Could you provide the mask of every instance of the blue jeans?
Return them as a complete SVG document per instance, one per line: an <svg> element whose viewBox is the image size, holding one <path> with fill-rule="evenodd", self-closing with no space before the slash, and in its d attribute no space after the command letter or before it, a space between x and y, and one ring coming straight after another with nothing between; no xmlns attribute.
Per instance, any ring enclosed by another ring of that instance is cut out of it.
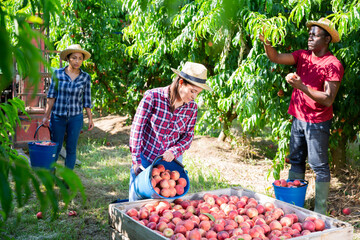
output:
<svg viewBox="0 0 360 240"><path fill-rule="evenodd" d="M51 134L51 141L58 143L58 147L55 160L57 160L63 144L65 133L67 134L66 141L66 153L65 166L70 169L74 169L76 158L76 150L79 136L81 130L83 126L83 114L78 115L69 117L65 116L60 116L55 114L51 114L50 124Z"/></svg>
<svg viewBox="0 0 360 240"><path fill-rule="evenodd" d="M135 190L135 180L136 176L134 172L133 165L131 165L130 172L129 191L129 202L140 200L142 199L141 196L138 195ZM141 163L144 168L146 168L150 166L151 164L141 153ZM177 159L181 164L183 159L182 155L177 158Z"/></svg>
<svg viewBox="0 0 360 240"><path fill-rule="evenodd" d="M332 119L325 122L317 123L310 123L302 121L294 117L291 130L290 147L290 154L288 157L290 161L291 165L290 171L297 173L305 173L306 167L306 158L308 158L308 162L310 166L316 174L316 182L330 182L330 172L328 160L328 153L330 130Z"/></svg>

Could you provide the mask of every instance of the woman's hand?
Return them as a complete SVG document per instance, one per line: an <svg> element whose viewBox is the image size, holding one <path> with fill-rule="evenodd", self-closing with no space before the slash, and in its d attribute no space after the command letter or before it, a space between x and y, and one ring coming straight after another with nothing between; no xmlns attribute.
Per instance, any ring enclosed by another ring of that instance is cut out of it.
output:
<svg viewBox="0 0 360 240"><path fill-rule="evenodd" d="M136 176L142 172L144 168L143 167L141 164L135 164L134 166L133 164L133 169Z"/></svg>
<svg viewBox="0 0 360 240"><path fill-rule="evenodd" d="M169 162L173 161L175 157L173 153L170 151L168 150L164 152L163 156L163 160L167 162Z"/></svg>
<svg viewBox="0 0 360 240"><path fill-rule="evenodd" d="M42 125L46 127L49 127L49 121L50 121L49 117L47 117L45 116L42 120Z"/></svg>
<svg viewBox="0 0 360 240"><path fill-rule="evenodd" d="M94 128L94 124L92 120L89 120L88 127L88 131L90 131Z"/></svg>

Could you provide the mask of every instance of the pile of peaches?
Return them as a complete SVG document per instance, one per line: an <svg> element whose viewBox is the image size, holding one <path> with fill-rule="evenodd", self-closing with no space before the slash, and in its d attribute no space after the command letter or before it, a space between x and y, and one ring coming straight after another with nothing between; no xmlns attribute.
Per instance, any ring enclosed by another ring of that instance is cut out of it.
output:
<svg viewBox="0 0 360 240"><path fill-rule="evenodd" d="M127 209L126 214L141 224L163 236L172 240L206 239L217 240L233 239L256 240L275 240L292 238L310 234L314 232L325 230L325 222L321 219L313 216L309 216L304 219L300 219L296 213L285 213L282 208L276 207L272 202L267 202L260 204L256 199L245 196L228 195L224 194L219 196L210 193L206 193L201 200L184 200L179 198L170 203L170 202L163 200L147 203L138 208Z"/></svg>
<svg viewBox="0 0 360 240"><path fill-rule="evenodd" d="M288 183L285 179L281 179L279 180L275 180L273 183L275 186L291 188L295 188L300 187L306 185L305 183L301 182L301 180L297 179L296 179L292 181L288 181Z"/></svg>
<svg viewBox="0 0 360 240"><path fill-rule="evenodd" d="M165 169L164 165L160 164L158 164L152 168L151 181L152 186L155 191L160 195L166 198L178 196L180 196L184 194L185 188L187 186L187 182L185 178L180 177L180 175L179 171L175 170L172 171L168 169Z"/></svg>

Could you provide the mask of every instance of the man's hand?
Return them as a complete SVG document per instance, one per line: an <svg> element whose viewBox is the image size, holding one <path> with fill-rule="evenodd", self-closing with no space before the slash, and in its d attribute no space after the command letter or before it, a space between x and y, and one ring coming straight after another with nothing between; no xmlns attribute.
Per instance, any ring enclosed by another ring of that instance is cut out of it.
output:
<svg viewBox="0 0 360 240"><path fill-rule="evenodd" d="M174 160L175 157L171 151L168 150L164 152L163 156L163 160L167 162L172 162L170 161Z"/></svg>
<svg viewBox="0 0 360 240"><path fill-rule="evenodd" d="M285 77L287 78L285 78L288 83L293 87L297 89L298 89L302 90L301 89L304 85L300 77L300 75L299 77L295 71L294 73L290 73Z"/></svg>

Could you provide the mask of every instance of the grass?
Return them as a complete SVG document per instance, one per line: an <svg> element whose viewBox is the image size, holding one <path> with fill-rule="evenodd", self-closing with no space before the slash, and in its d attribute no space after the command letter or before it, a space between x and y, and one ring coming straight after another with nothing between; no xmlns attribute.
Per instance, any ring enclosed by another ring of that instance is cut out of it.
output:
<svg viewBox="0 0 360 240"><path fill-rule="evenodd" d="M4 226L5 234L10 239L24 239L28 240L43 239L60 239L64 240L71 239L108 239L108 207L111 202L117 199L126 199L128 196L129 174L129 170L131 162L131 156L127 146L107 146L107 139L92 139L81 136L78 147L78 158L82 163L81 167L76 167L75 171L82 180L86 192L87 198L84 204L80 196L78 196L72 201L68 209L64 209L64 204L60 202L60 207L61 211L58 218L54 220L51 219L51 212L43 212L44 219L39 220L35 217L40 208L36 198L32 198L22 209L14 207L14 211ZM221 176L220 172L206 169L194 159L184 156L184 161L191 183L189 193L231 187ZM79 214L75 217L68 217L69 210L74 210ZM59 163L64 162L60 158Z"/></svg>

